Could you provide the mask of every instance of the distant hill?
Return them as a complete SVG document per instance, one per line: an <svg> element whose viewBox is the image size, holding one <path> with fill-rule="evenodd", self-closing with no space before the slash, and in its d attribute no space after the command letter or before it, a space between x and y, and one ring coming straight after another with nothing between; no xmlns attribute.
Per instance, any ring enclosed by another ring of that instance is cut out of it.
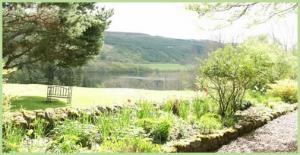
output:
<svg viewBox="0 0 300 155"><path fill-rule="evenodd" d="M187 64L192 64L196 62L198 58L204 57L210 52L214 50L218 47L220 47L219 43L213 41L203 40L188 40L168 38L157 36L153 36L145 34L137 33L111 32L106 32L105 39L105 44L100 55L98 59L111 62L134 63L164 63Z"/></svg>

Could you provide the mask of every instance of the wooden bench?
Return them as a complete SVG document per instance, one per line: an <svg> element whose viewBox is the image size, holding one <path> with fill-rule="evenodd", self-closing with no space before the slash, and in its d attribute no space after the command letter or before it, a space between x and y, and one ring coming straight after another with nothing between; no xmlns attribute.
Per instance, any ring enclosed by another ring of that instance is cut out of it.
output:
<svg viewBox="0 0 300 155"><path fill-rule="evenodd" d="M71 104L72 96L72 87L70 86L66 86L52 85L48 85L47 90L47 102L51 102L52 100L50 99L55 98L65 98L67 99L67 103L70 104Z"/></svg>

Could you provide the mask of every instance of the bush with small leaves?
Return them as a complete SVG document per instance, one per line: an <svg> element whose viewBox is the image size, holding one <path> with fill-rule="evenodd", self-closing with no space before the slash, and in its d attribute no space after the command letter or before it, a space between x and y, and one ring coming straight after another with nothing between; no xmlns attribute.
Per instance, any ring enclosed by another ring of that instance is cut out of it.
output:
<svg viewBox="0 0 300 155"><path fill-rule="evenodd" d="M298 101L297 96L298 89L297 84L297 82L293 80L280 80L275 83L277 84L271 84L270 86L271 88L268 93L270 93L272 96L279 97L285 102L292 103L296 103Z"/></svg>
<svg viewBox="0 0 300 155"><path fill-rule="evenodd" d="M149 134L149 137L151 137L155 143L165 143L167 140L169 136L172 125L172 120L167 118L161 118L157 119L151 118L144 118L146 119L141 119L137 121L137 126L138 126L142 127L145 131L145 132Z"/></svg>
<svg viewBox="0 0 300 155"><path fill-rule="evenodd" d="M77 148L82 147L90 147L94 143L101 143L103 139L100 132L99 131L94 125L90 124L84 124L74 120L66 120L61 124L54 128L52 132L53 141L50 147L48 148L54 152L61 152L59 151L66 153L72 152L76 152Z"/></svg>

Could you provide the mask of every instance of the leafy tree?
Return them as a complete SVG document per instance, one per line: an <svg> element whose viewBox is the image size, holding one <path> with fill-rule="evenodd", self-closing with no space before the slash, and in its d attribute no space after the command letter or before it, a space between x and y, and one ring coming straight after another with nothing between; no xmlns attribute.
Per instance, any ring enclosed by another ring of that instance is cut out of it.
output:
<svg viewBox="0 0 300 155"><path fill-rule="evenodd" d="M291 13L297 13L298 3L276 3L242 2L244 3L230 2L225 3L221 2L219 3L206 3L192 4L187 6L188 9L197 12L200 17L209 17L210 19L222 21L212 29L218 29L226 27L239 20L246 16L252 18L247 18L248 26L255 25L265 23L271 19L285 16Z"/></svg>
<svg viewBox="0 0 300 155"><path fill-rule="evenodd" d="M242 103L246 90L251 88L252 84L258 82L263 79L268 75L272 66L272 62L268 59L268 55L260 49L256 50L247 46L247 43L235 47L228 45L223 48L224 49L219 49L213 53L210 57L201 63L199 71L198 82L198 86L203 89L207 90L208 94L218 103L219 107L219 113L223 118L232 115L235 111L239 109Z"/></svg>
<svg viewBox="0 0 300 155"><path fill-rule="evenodd" d="M5 63L3 68L6 69L15 67L20 68L25 65L32 64L38 62L50 62L56 65L63 66L80 66L84 64L95 55L97 55L103 44L104 31L108 26L110 22L109 19L112 15L112 10L99 9L92 3L3 3L3 58Z"/></svg>
<svg viewBox="0 0 300 155"><path fill-rule="evenodd" d="M250 38L242 44L239 47L248 52L248 54L257 55L254 59L257 68L263 68L269 70L263 74L259 74L262 76L257 76L255 81L253 81L252 88L261 92L264 93L268 87L268 83L272 83L277 80L284 79L295 78L297 65L297 57L291 52L286 52L280 44L271 43L269 38L264 35L255 37ZM266 59L255 59L259 56L262 56Z"/></svg>

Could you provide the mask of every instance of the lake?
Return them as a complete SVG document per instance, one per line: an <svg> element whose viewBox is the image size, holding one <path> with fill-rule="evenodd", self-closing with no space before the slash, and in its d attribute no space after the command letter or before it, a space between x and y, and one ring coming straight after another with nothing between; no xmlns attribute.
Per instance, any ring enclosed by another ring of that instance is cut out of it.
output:
<svg viewBox="0 0 300 155"><path fill-rule="evenodd" d="M195 78L195 74L193 72L189 71L164 72L156 72L158 71L150 73L140 74L139 75L130 73L131 74L113 74L94 72L85 73L82 79L82 86L87 87L113 88L137 88L141 89L164 90L175 90L194 89Z"/></svg>

